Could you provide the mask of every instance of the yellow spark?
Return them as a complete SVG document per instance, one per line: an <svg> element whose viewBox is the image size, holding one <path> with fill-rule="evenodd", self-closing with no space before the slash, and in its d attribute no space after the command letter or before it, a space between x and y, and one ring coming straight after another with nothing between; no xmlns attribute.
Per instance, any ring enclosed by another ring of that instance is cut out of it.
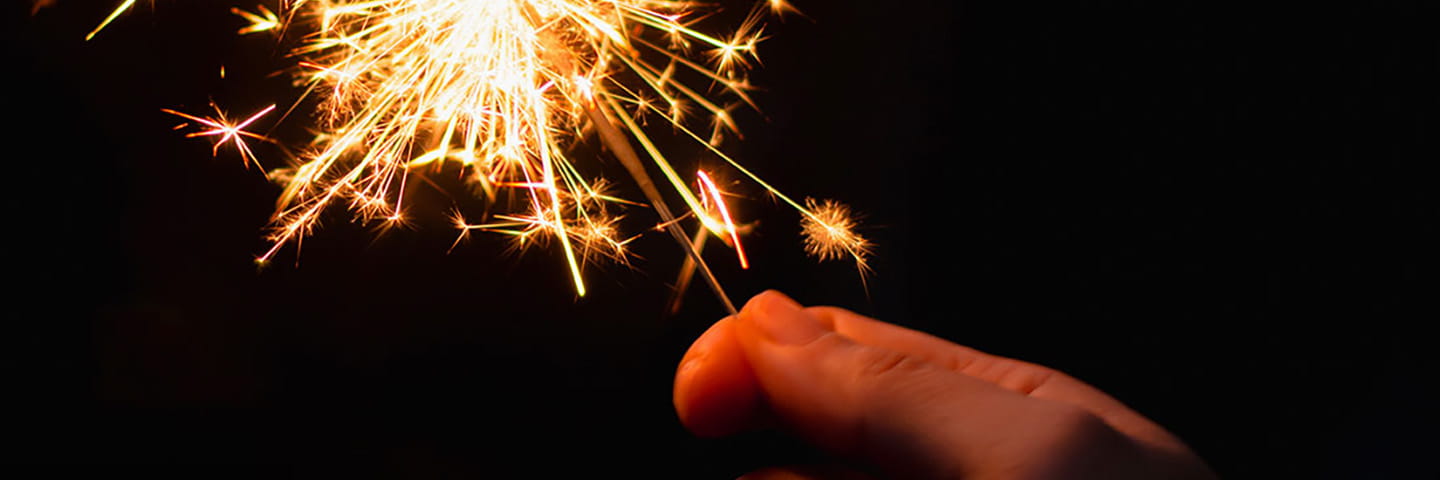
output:
<svg viewBox="0 0 1440 480"><path fill-rule="evenodd" d="M806 199L811 213L802 219L802 230L806 252L822 261L841 258L847 255L853 258L862 274L868 270L867 258L873 245L866 239L854 231L857 224L848 206L832 200L818 202L813 199Z"/></svg>
<svg viewBox="0 0 1440 480"><path fill-rule="evenodd" d="M275 109L277 105L271 105L240 122L231 122L226 118L226 114L215 106L217 117L201 117L169 109L162 109L162 111L196 122L209 128L187 134L186 138L191 138L203 136L218 136L211 154L217 155L221 146L228 142L234 143L246 165L253 164L260 167L251 150L244 141L245 137L266 141L271 141L263 136L246 131L245 128L260 118ZM185 128L186 124L180 124L177 128Z"/></svg>
<svg viewBox="0 0 1440 480"><path fill-rule="evenodd" d="M102 30L106 27L123 13L131 8L136 2L136 0L126 0L114 10L93 30L84 38L88 41L92 39Z"/></svg>
<svg viewBox="0 0 1440 480"><path fill-rule="evenodd" d="M279 27L281 23L277 15L268 9L263 5L258 5L256 13L248 12L237 7L231 9L231 13L241 17L251 23L237 32L242 35L272 30Z"/></svg>

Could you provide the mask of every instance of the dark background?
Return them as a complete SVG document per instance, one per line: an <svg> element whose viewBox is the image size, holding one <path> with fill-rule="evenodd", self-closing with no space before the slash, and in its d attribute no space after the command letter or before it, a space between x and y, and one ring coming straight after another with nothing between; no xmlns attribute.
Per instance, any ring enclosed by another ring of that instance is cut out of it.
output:
<svg viewBox="0 0 1440 480"><path fill-rule="evenodd" d="M747 138L726 147L769 181L796 197L839 198L866 215L866 232L878 245L867 292L848 263L815 263L800 251L796 214L742 183L741 215L760 223L748 246L755 267L741 272L719 248L708 255L736 302L770 287L808 303L839 305L988 351L1054 366L1104 389L1184 438L1226 478L1435 478L1434 404L1433 315L1434 264L1423 261L1436 247L1437 13L1422 1L1223 5L1215 2L1009 1L797 2L808 17L772 22L753 78L762 112L738 115ZM814 456L775 434L702 441L685 434L670 405L671 374L683 351L722 311L703 289L694 289L679 316L661 314L681 254L659 234L639 239L637 270L612 267L587 271L591 294L577 300L555 250L507 255L503 239L483 236L447 255L453 232L438 215L417 214L415 228L379 236L336 210L297 258L291 248L263 272L252 263L277 190L227 148L212 159L207 141L183 139L161 107L202 113L211 99L240 115L295 96L284 78L266 76L288 64L272 36L236 37L228 3L163 1L139 7L90 43L81 38L114 5L66 0L32 17L25 1L5 4L5 76L7 323L3 423L4 461L119 465L144 473L452 478L494 474L730 478L760 465ZM291 141L304 138L303 116L270 132ZM729 2L713 25L733 25L746 6ZM454 202L433 189L416 189L417 204ZM609 160L592 167L629 186ZM261 146L261 161L277 167L279 151Z"/></svg>

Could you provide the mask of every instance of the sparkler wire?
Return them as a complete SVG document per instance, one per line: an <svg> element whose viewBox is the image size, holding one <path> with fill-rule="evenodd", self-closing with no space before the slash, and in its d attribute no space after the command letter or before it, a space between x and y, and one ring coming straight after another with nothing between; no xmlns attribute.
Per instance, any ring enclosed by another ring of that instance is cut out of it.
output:
<svg viewBox="0 0 1440 480"><path fill-rule="evenodd" d="M622 163L665 223L665 228L699 269L712 291L730 315L736 315L738 311L694 245L686 235L656 188L652 179L645 170L638 155L629 141L610 120L597 103L587 108L586 113L596 127L600 138Z"/></svg>

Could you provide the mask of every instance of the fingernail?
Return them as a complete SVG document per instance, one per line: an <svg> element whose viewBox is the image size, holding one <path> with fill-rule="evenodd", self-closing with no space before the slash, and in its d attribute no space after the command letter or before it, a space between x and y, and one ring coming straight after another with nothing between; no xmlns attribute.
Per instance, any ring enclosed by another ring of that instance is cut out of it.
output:
<svg viewBox="0 0 1440 480"><path fill-rule="evenodd" d="M676 371L673 388L674 399L677 409L689 404L690 391L693 385L695 372L704 364L704 359L708 356L708 352L692 349L681 362Z"/></svg>
<svg viewBox="0 0 1440 480"><path fill-rule="evenodd" d="M677 369L677 377L688 376L689 372L702 365L710 353L712 340L706 335L702 335L693 343L691 347L686 353Z"/></svg>
<svg viewBox="0 0 1440 480"><path fill-rule="evenodd" d="M752 299L744 308L742 314L773 342L785 345L799 345L808 343L828 332L817 320L806 314L798 303L783 294L772 290L761 293Z"/></svg>
<svg viewBox="0 0 1440 480"><path fill-rule="evenodd" d="M703 362L704 355L696 355L684 360L679 366L677 370L677 376L685 376L689 374L689 372L700 366Z"/></svg>

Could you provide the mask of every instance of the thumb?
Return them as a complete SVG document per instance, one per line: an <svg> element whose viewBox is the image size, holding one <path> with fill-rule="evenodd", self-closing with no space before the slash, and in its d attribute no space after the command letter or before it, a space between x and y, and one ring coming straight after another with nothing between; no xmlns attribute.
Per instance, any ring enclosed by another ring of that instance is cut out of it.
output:
<svg viewBox="0 0 1440 480"><path fill-rule="evenodd" d="M836 455L857 460L892 476L923 478L952 478L964 475L965 465L977 465L997 451L995 432L1012 431L1019 423L1042 422L1051 414L1039 402L990 383L943 368L907 354L856 342L835 331L832 323L806 312L801 306L781 293L769 291L754 297L735 318L735 337L753 371L764 401L780 424L793 434Z"/></svg>

